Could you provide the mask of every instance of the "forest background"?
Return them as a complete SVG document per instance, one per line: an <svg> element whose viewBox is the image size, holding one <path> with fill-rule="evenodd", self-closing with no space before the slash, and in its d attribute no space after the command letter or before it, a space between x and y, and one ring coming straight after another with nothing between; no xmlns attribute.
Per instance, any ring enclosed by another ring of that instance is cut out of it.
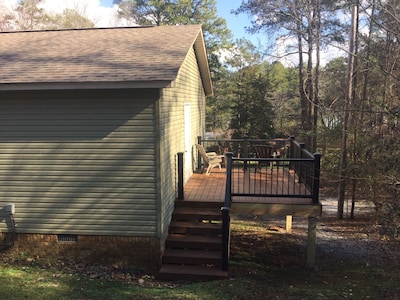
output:
<svg viewBox="0 0 400 300"><path fill-rule="evenodd" d="M376 210L376 223L381 235L391 239L399 239L400 223L400 132L399 128L400 104L400 0L329 1L325 0L247 0L231 13L248 15L252 23L247 29L248 33L265 36L265 42L255 46L249 39L234 40L225 20L217 15L216 0L164 0L160 1L130 0L116 0L118 25L151 25L158 26L188 24L203 24L215 94L207 99L206 129L216 138L226 138L247 136L251 138L271 138L295 136L299 140L304 141L310 150L322 154L321 185L323 192L338 199L338 218L354 218L354 208L359 200L368 200L374 203ZM43 0L20 0L12 6L0 0L0 31L43 30L96 27L96 20L91 19L85 6L65 10L61 13L52 13L43 8ZM329 61L322 61L321 54L326 49L341 49L345 55L337 56ZM296 55L296 65L287 65L285 57ZM349 201L352 209L346 215L343 205Z"/></svg>

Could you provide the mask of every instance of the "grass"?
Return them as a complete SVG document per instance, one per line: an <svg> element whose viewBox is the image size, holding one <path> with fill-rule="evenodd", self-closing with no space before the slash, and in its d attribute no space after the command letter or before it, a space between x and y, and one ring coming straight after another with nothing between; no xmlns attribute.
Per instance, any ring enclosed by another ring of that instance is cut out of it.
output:
<svg viewBox="0 0 400 300"><path fill-rule="evenodd" d="M318 268L312 270L304 267L305 255L305 234L284 234L268 230L268 222L256 220L235 219L232 228L232 252L230 268L230 279L210 282L187 283L183 282L175 283L159 282L147 276L140 278L144 281L139 283L138 278L125 282L100 279L81 274L70 273L65 270L40 266L39 264L9 263L5 260L0 265L0 299L146 299L288 299L400 299L400 271L389 255L386 259L384 255L375 261L359 255L348 256L320 249L317 259Z"/></svg>

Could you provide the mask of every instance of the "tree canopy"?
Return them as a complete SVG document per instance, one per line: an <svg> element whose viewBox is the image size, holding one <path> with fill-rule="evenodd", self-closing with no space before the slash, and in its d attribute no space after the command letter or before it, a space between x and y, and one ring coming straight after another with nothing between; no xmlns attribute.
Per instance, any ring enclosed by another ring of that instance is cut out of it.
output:
<svg viewBox="0 0 400 300"><path fill-rule="evenodd" d="M129 20L138 25L154 25L158 26L165 25L177 25L202 24L207 46L209 53L213 53L219 49L230 46L231 32L228 28L225 20L217 15L216 0L125 0L114 0L114 3L119 5L119 17Z"/></svg>

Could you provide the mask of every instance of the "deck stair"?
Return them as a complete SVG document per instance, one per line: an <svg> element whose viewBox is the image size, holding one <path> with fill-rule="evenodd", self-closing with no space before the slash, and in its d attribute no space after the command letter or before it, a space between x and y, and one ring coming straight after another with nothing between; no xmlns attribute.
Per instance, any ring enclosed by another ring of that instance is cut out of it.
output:
<svg viewBox="0 0 400 300"><path fill-rule="evenodd" d="M221 215L221 209L222 203L216 202L184 201L178 199L175 203L175 208L169 228L169 234L166 240L165 249L162 260L163 264L159 273L158 278L164 280L210 280L227 278L227 272L221 271L221 232L222 228Z"/></svg>

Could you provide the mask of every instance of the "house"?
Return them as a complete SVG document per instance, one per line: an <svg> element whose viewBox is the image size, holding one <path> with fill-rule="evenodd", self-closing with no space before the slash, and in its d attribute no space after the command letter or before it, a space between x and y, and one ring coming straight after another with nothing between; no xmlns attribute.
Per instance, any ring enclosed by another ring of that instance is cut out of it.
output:
<svg viewBox="0 0 400 300"><path fill-rule="evenodd" d="M205 122L205 98L213 92L201 25L91 29L0 33L0 224L1 236L14 251L19 251L35 257L71 258L80 261L157 271L177 193L177 152L184 152L184 181L188 180L197 164L197 156L192 153L196 138L204 134ZM15 219L15 231L9 220L10 215Z"/></svg>

